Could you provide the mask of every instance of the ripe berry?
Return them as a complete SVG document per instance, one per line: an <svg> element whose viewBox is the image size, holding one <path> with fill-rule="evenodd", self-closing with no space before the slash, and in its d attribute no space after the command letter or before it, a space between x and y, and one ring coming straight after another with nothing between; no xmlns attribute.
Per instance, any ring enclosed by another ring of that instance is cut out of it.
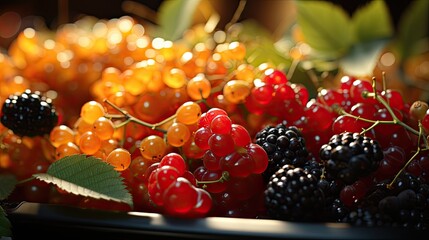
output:
<svg viewBox="0 0 429 240"><path fill-rule="evenodd" d="M369 190L365 197L356 208L352 208L341 221L357 226L397 227L401 227L409 229L422 230L427 230L429 226L427 222L429 206L427 201L429 192L429 186L420 179L409 174L405 173L400 175L396 180L391 189L387 188L385 183L380 183L372 188L368 188Z"/></svg>
<svg viewBox="0 0 429 240"><path fill-rule="evenodd" d="M316 176L306 172L303 168L294 168L290 165L286 164L271 177L269 182L265 191L265 201L267 209L269 215L277 219L303 221L313 221L319 218L320 209L322 209L324 205L324 198L323 193L319 186Z"/></svg>
<svg viewBox="0 0 429 240"><path fill-rule="evenodd" d="M413 118L417 120L422 120L425 116L429 108L428 104L422 101L415 101L411 106L409 112L412 118Z"/></svg>
<svg viewBox="0 0 429 240"><path fill-rule="evenodd" d="M269 159L268 167L263 174L266 181L281 167L286 164L291 164L298 167L303 167L306 162L307 162L308 152L306 148L304 139L302 136L300 131L295 127L288 127L281 123L276 126L268 126L266 127L256 134L256 143L262 147L267 152Z"/></svg>
<svg viewBox="0 0 429 240"><path fill-rule="evenodd" d="M33 137L34 136L41 136L50 132L54 128L58 121L58 116L50 98L42 96L40 92L32 92L28 89L22 93L17 95L13 95L6 99L1 110L1 123L6 127L12 130L16 135Z"/></svg>
<svg viewBox="0 0 429 240"><path fill-rule="evenodd" d="M358 133L345 132L340 134L333 135L328 143L323 145L320 150L320 159L323 161L326 168L327 177L331 179L337 179L342 181L347 184L351 184L361 177L367 175L376 170L380 162L383 158L383 152L378 142L368 137L363 136Z"/></svg>

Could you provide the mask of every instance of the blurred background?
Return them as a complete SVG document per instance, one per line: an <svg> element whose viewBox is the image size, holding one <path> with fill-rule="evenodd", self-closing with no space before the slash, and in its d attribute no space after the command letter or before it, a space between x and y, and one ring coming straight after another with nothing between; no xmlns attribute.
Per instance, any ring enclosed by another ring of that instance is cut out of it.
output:
<svg viewBox="0 0 429 240"><path fill-rule="evenodd" d="M157 11L164 0L109 0L107 5L106 1L98 0L93 0L89 1L83 0L40 0L36 1L32 0L16 0L12 1L4 0L0 0L0 47L6 49L21 30L27 27L46 27L53 30L57 28L61 24L73 22L85 16L92 16L102 19L107 19L120 17L124 15L128 15L141 18L145 21L156 23L156 15ZM286 31L288 26L294 16L294 7L292 3L295 0L274 0L270 1L248 0L238 20L239 21L246 19L255 19L270 31L274 37L278 37ZM241 0L207 0L210 4L221 16L217 27L222 28L231 20ZM395 29L397 29L399 20L410 4L417 0L390 0L385 1L389 9ZM371 0L323 0L335 4L342 7L348 14L352 14L359 8L371 2Z"/></svg>
<svg viewBox="0 0 429 240"><path fill-rule="evenodd" d="M344 73L361 77L383 79L382 73L386 73L390 88L400 89L407 101L422 100L429 101L429 76L428 11L420 6L427 6L428 0L336 0L300 1L306 3L318 3L325 2L334 4L324 8L325 12L342 10L350 16L345 25L335 26L337 19L325 13L323 20L312 10L305 9L308 20L306 30L299 26L299 17L305 16L298 9L296 0L272 0L268 1L250 0L195 0L198 4L192 14L188 30L194 31L194 38L188 38L183 33L183 38L193 44L200 40L198 34L207 38L208 34L230 30L233 23L242 23L240 36L235 39L246 44L247 54L260 58L252 62L247 58L249 63L256 66L265 61L269 61L286 72L291 72L292 82L304 83L310 92L310 96L314 97L319 87L331 88L337 83ZM12 57L10 72L0 70L0 77L20 75L31 80L41 80L61 86L68 82L74 86L76 79L88 78L88 84L99 78L101 68L113 66L123 70L139 57L124 63L130 56L130 52L126 48L118 58L118 51L110 49L106 52L98 53L93 49L73 49L75 34L83 36L91 36L91 29L98 19L107 20L129 16L137 23L143 26L144 37L164 37L166 31L177 30L176 25L189 15L185 9L179 9L181 15L177 18L170 12L162 12L162 7L173 0L111 0L107 1L95 0L90 1L80 0L20 0L10 1L0 0L0 53ZM64 49L53 49L68 56L66 63L74 57L75 64L71 67L60 66L59 70L68 69L68 73L61 72L61 77L65 79L60 83L58 73L50 70L52 65L57 66L59 60L48 54L42 54L45 42L39 40L52 39L65 45ZM28 27L35 29L39 38L29 38L24 34L20 42L18 37ZM330 52L324 56L319 55L317 47L321 41L330 46ZM361 35L370 37L354 42L346 37L353 35L350 29L358 31ZM63 31L62 27L69 23L75 23L86 16L93 17L80 25L71 24ZM320 31L316 37L306 39L304 31L314 30ZM217 16L211 31L202 30L201 26L207 26L213 16ZM358 13L362 16L360 29L354 25L353 18ZM350 59L353 63L348 72L344 71L344 60ZM97 69L90 74L80 76L80 69ZM353 74L358 70L364 69L363 64L373 62L366 67L370 70ZM170 20L167 30L162 25L164 19ZM181 2L182 6L194 0ZM337 44L343 44L343 49ZM70 95L75 94L70 89ZM15 66L19 71L15 73Z"/></svg>

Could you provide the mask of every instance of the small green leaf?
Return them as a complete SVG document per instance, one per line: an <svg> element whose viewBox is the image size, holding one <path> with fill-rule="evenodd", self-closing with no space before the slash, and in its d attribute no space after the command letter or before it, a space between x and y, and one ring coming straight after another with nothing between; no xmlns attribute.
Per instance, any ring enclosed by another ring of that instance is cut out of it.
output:
<svg viewBox="0 0 429 240"><path fill-rule="evenodd" d="M5 199L12 193L17 183L17 179L13 175L9 174L0 174L0 183L1 181L0 190L0 200L4 200Z"/></svg>
<svg viewBox="0 0 429 240"><path fill-rule="evenodd" d="M270 33L267 29L267 28L262 25L258 22L252 19L247 19L240 22L240 26L238 34L239 40L243 42L248 42L255 41L255 37L257 39L270 39L272 42L272 37Z"/></svg>
<svg viewBox="0 0 429 240"><path fill-rule="evenodd" d="M247 48L247 59L248 63L254 66L258 66L263 63L270 63L274 65L279 68L288 68L290 65L291 61L285 57L286 56L277 51L273 45L267 43L263 43L257 47Z"/></svg>
<svg viewBox="0 0 429 240"><path fill-rule="evenodd" d="M371 2L366 6L356 11L352 18L352 23L354 27L356 39L357 42L365 42L371 40L389 37L391 37L393 33L393 29L391 20L389 12L387 6L383 0L377 0Z"/></svg>
<svg viewBox="0 0 429 240"><path fill-rule="evenodd" d="M298 13L297 20L306 41L310 46L316 50L332 54L341 55L349 49L354 40L354 34L350 19L344 10L334 4L323 1L297 1Z"/></svg>
<svg viewBox="0 0 429 240"><path fill-rule="evenodd" d="M286 58L287 55L282 53L278 51L272 38L270 34L265 27L264 27L259 23L253 20L248 19L240 22L240 30L237 35L237 39L233 39L244 43L246 46L246 59L248 63L254 66L258 66L262 63L270 63L280 68L285 68L289 66L291 62L290 59Z"/></svg>
<svg viewBox="0 0 429 240"><path fill-rule="evenodd" d="M68 156L55 162L49 167L47 173L42 173L34 174L33 176L40 180L57 185L59 187L65 191L79 195L91 197L98 199L112 200L114 201L127 203L131 206L133 205L131 195L124 184L123 179L117 171L110 165L94 157L88 157L85 155L71 155L73 156Z"/></svg>
<svg viewBox="0 0 429 240"><path fill-rule="evenodd" d="M386 39L377 40L363 43L356 44L352 47L350 51L344 58L340 59L340 66L346 74L358 76L372 75L375 67L382 51L386 45L389 41Z"/></svg>
<svg viewBox="0 0 429 240"><path fill-rule="evenodd" d="M191 24L194 13L200 1L201 0L168 0L163 2L158 11L159 16L158 21L160 27L158 36L168 40L174 41L180 38L185 30L188 29Z"/></svg>
<svg viewBox="0 0 429 240"><path fill-rule="evenodd" d="M429 21L429 1L425 0L417 0L412 2L410 6L406 10L399 23L399 31L398 40L396 43L396 47L398 48L400 56L403 60L413 55L417 52L418 43L422 38L428 37Z"/></svg>
<svg viewBox="0 0 429 240"><path fill-rule="evenodd" d="M0 237L9 237L12 235L11 228L11 224L3 208L0 205Z"/></svg>

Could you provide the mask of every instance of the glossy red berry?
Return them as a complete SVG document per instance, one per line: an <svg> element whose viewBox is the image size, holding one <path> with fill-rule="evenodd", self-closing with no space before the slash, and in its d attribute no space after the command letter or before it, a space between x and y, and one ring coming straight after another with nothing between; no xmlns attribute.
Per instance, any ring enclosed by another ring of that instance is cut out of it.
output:
<svg viewBox="0 0 429 240"><path fill-rule="evenodd" d="M196 188L186 179L182 177L178 177L176 181L169 186L165 191L163 198L165 213L173 215L185 214L189 212L197 204L198 198L198 194Z"/></svg>

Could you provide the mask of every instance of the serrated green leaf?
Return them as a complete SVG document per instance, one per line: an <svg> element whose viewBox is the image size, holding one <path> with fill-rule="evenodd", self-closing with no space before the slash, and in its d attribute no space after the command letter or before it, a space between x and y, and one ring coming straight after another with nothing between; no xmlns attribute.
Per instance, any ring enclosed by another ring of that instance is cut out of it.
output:
<svg viewBox="0 0 429 240"><path fill-rule="evenodd" d="M12 233L11 230L11 224L3 208L0 205L0 237L10 237Z"/></svg>
<svg viewBox="0 0 429 240"><path fill-rule="evenodd" d="M127 203L131 206L133 205L131 195L124 184L123 179L117 171L110 165L94 157L88 157L85 155L72 155L59 160L51 164L46 173L42 173L34 174L33 176L40 180L44 181L48 183L52 183L64 190L71 193L84 196Z"/></svg>
<svg viewBox="0 0 429 240"><path fill-rule="evenodd" d="M0 190L0 200L3 200L7 198L13 191L14 190L17 183L17 179L13 175L9 174L1 174L0 177L0 183L1 181Z"/></svg>
<svg viewBox="0 0 429 240"><path fill-rule="evenodd" d="M367 5L361 8L356 11L352 18L352 22L354 29L357 42L365 42L371 40L390 37L393 35L393 28L388 8L383 0L377 0L371 2Z"/></svg>
<svg viewBox="0 0 429 240"><path fill-rule="evenodd" d="M158 12L159 16L158 21L160 29L159 30L158 36L168 40L174 41L180 38L185 30L188 29L191 24L194 13L200 1L201 0L167 0L162 3L160 7Z"/></svg>
<svg viewBox="0 0 429 240"><path fill-rule="evenodd" d="M396 43L396 47L398 48L400 56L403 60L416 53L416 47L419 45L417 44L422 38L428 37L429 21L429 1L425 0L416 0L409 6L400 20L399 25L399 29L398 40Z"/></svg>
<svg viewBox="0 0 429 240"><path fill-rule="evenodd" d="M350 51L344 58L340 59L340 66L346 74L358 76L372 75L375 67L382 51L388 42L389 41L385 39L381 39L363 43L356 44L352 47Z"/></svg>
<svg viewBox="0 0 429 240"><path fill-rule="evenodd" d="M323 1L297 1L297 7L298 11L297 20L306 41L310 46L316 50L329 53L330 54L341 55L347 51L354 41L354 34L350 19L344 10L334 4Z"/></svg>

